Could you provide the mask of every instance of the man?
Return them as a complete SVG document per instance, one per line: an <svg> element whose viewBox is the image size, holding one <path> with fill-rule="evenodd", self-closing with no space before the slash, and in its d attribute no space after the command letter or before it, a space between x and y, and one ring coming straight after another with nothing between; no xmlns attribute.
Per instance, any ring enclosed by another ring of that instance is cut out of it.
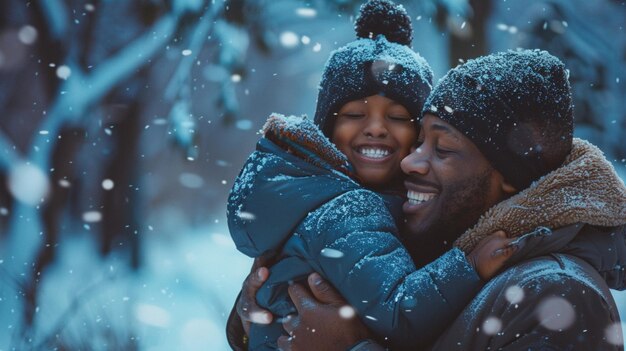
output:
<svg viewBox="0 0 626 351"><path fill-rule="evenodd" d="M438 350L532 349L569 350L622 349L622 337L616 307L608 288L623 289L625 272L622 267L626 261L626 188L597 147L572 137L573 121L570 89L565 68L559 60L545 52L528 50L495 54L473 60L450 71L437 85L426 103L417 149L403 161L402 167L407 176L408 201L404 205L407 227L405 244L419 265L438 256L453 243L464 250L471 250L481 238L499 228L520 239L511 266L487 284L431 348ZM313 296L300 286L290 287L290 294L298 308L298 317L284 322L285 329L293 336L278 343L284 349L346 349L356 343L363 349L375 349L375 344L360 339L373 338L357 319L342 319L337 312L344 303L317 274L309 278ZM266 271L260 270L261 276L252 275L244 288L244 304L256 312L249 296Z"/></svg>

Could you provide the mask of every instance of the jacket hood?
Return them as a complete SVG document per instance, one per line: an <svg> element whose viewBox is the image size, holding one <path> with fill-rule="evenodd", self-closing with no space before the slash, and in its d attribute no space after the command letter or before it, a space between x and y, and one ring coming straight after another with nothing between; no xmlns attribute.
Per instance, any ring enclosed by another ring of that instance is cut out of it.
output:
<svg viewBox="0 0 626 351"><path fill-rule="evenodd" d="M351 174L351 169L345 157L321 132L318 127L305 117L287 116L272 114L263 129L265 135L258 143L255 152L249 157L234 184L229 196L227 210L229 230L234 241L240 251L252 257L256 257L278 249L310 212L336 196L359 187L347 174Z"/></svg>
<svg viewBox="0 0 626 351"><path fill-rule="evenodd" d="M528 188L494 206L481 217L475 226L466 231L454 244L466 252L471 251L481 239L498 230L503 230L511 237L517 237L533 231L538 227L559 228L579 223L607 227L626 225L626 187L600 149L586 141L574 137L572 150L561 167L537 180Z"/></svg>

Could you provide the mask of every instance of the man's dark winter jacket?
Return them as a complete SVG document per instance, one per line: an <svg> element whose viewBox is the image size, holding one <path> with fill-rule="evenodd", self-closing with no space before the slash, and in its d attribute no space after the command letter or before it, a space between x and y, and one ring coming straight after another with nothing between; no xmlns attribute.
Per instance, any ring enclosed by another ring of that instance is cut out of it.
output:
<svg viewBox="0 0 626 351"><path fill-rule="evenodd" d="M433 349L442 351L461 350L623 350L621 325L616 305L609 291L609 287L623 289L624 279L623 266L626 262L626 246L624 242L626 227L599 227L579 224L566 227L552 233L553 236L569 233L579 236L576 240L557 253L522 261L490 281L443 334L439 338Z"/></svg>
<svg viewBox="0 0 626 351"><path fill-rule="evenodd" d="M542 178L520 193L489 210L479 221L477 225L466 232L456 244L468 251L485 235L497 228L516 236L536 226L559 228L548 235L527 235L520 239L520 249L511 260L516 263L489 282L438 340L432 350L623 350L622 330L617 308L608 288L624 290L626 281L626 188L600 150L585 141L575 138L572 152L562 167Z"/></svg>
<svg viewBox="0 0 626 351"><path fill-rule="evenodd" d="M274 252L279 260L272 266L269 279L257 294L257 302L279 317L296 312L287 294L288 282L303 280L312 272L318 272L332 283L356 310L364 322L383 340L387 338L394 348L414 348L434 339L459 313L481 286L480 280L459 249L451 250L433 263L417 271L410 257L396 236L397 230L391 211L399 215L399 208L389 196L385 197L361 187L347 175L349 169L343 156L310 121L297 117L272 116L265 128L266 136L260 140L255 151L246 162L231 191L228 206L229 230L239 250L252 257ZM280 322L268 326L252 325L249 350L275 348L276 339L284 333Z"/></svg>

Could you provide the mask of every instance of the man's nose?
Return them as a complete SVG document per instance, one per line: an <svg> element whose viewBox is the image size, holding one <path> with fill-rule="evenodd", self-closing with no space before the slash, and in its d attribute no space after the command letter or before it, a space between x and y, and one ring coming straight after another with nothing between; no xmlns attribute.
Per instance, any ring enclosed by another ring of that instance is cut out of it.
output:
<svg viewBox="0 0 626 351"><path fill-rule="evenodd" d="M404 173L408 175L413 174L417 174L424 175L428 173L430 168L429 160L425 150L420 147L418 147L401 161L401 168Z"/></svg>

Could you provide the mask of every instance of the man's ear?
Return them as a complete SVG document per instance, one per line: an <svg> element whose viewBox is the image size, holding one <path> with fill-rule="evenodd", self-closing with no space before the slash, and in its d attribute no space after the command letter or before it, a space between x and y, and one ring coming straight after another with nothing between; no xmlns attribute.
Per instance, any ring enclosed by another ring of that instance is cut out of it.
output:
<svg viewBox="0 0 626 351"><path fill-rule="evenodd" d="M501 184L502 191L509 196L510 196L518 192L518 191L514 186L507 182L508 181L503 180Z"/></svg>

